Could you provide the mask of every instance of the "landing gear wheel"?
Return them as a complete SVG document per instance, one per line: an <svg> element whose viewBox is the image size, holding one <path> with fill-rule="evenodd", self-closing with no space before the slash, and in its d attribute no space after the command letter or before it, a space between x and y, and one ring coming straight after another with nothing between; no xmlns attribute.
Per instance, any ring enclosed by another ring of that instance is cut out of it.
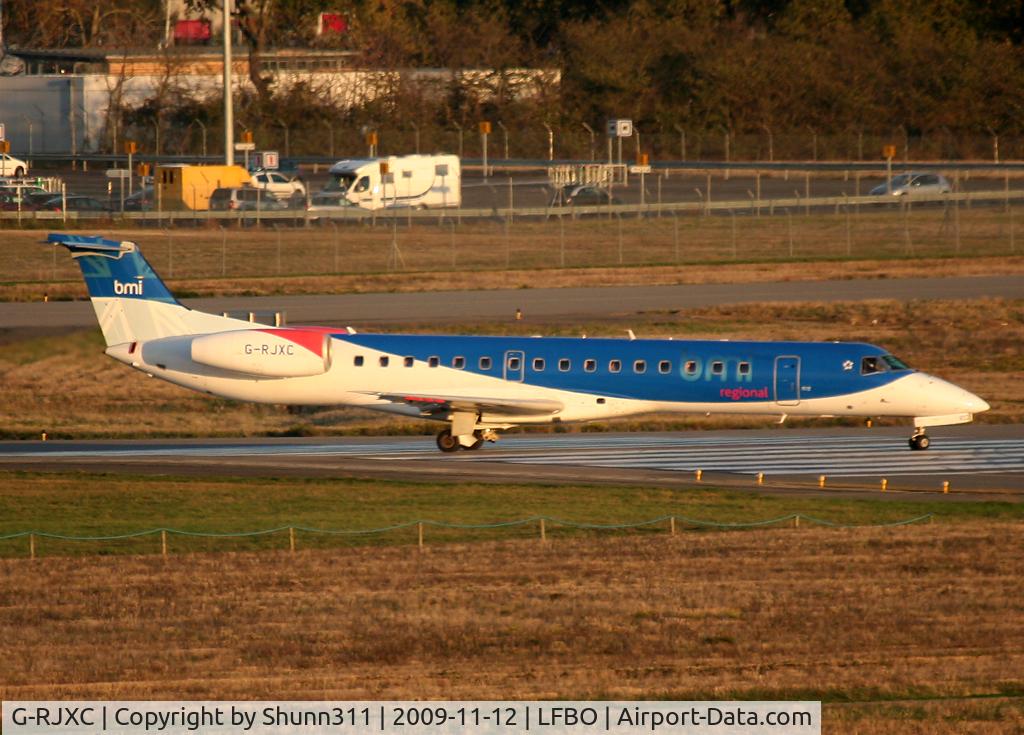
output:
<svg viewBox="0 0 1024 735"><path fill-rule="evenodd" d="M916 434L910 438L909 443L911 450L920 451L926 450L930 445L930 439L926 434L922 433L920 434Z"/></svg>
<svg viewBox="0 0 1024 735"><path fill-rule="evenodd" d="M483 445L484 441L483 432L479 430L474 431L474 435L475 439L473 443L467 446L463 446L463 449L468 450L477 450Z"/></svg>
<svg viewBox="0 0 1024 735"><path fill-rule="evenodd" d="M24 168L23 168L19 166L19 167L15 169L14 174L15 178L23 178L25 174L25 172Z"/></svg>
<svg viewBox="0 0 1024 735"><path fill-rule="evenodd" d="M458 451L460 447L460 443L456 437L452 435L450 429L444 429L437 434L436 441L438 448L443 452L449 453Z"/></svg>

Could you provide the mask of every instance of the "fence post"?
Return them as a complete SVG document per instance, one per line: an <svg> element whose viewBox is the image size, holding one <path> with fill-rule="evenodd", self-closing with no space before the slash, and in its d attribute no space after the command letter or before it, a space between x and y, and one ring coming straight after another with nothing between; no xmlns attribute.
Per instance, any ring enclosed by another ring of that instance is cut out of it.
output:
<svg viewBox="0 0 1024 735"><path fill-rule="evenodd" d="M670 535L676 535L676 520L674 516L670 516Z"/></svg>
<svg viewBox="0 0 1024 735"><path fill-rule="evenodd" d="M624 262L623 257L623 244L622 221L621 213L616 213L617 220L618 244L618 262L621 266Z"/></svg>
<svg viewBox="0 0 1024 735"><path fill-rule="evenodd" d="M848 201L845 205L846 223L846 253L848 257L852 255L852 244L851 221L849 204Z"/></svg>
<svg viewBox="0 0 1024 735"><path fill-rule="evenodd" d="M36 557L35 537L34 534L29 534L30 558L33 561Z"/></svg>
<svg viewBox="0 0 1024 735"><path fill-rule="evenodd" d="M792 215L788 208L787 209L788 236L789 242L789 256L791 259L794 255L794 247L793 228Z"/></svg>
<svg viewBox="0 0 1024 735"><path fill-rule="evenodd" d="M545 520L542 516L540 519L540 538L542 542L546 542L546 531Z"/></svg>
<svg viewBox="0 0 1024 735"><path fill-rule="evenodd" d="M564 225L564 216L560 213L558 217L559 223L560 260L560 267L565 269L565 248Z"/></svg>
<svg viewBox="0 0 1024 735"><path fill-rule="evenodd" d="M794 516L794 528L799 528L800 524L800 518L799 514L798 514Z"/></svg>
<svg viewBox="0 0 1024 735"><path fill-rule="evenodd" d="M737 230L736 215L734 211L730 209L731 229L732 258L735 260L738 256L737 247Z"/></svg>
<svg viewBox="0 0 1024 735"><path fill-rule="evenodd" d="M294 554L296 550L295 531L294 527L289 527L289 538L290 552Z"/></svg>
<svg viewBox="0 0 1024 735"><path fill-rule="evenodd" d="M417 523L418 531L418 547L421 553L424 548L424 526L422 521Z"/></svg>
<svg viewBox="0 0 1024 735"><path fill-rule="evenodd" d="M1011 254L1015 254L1015 243L1014 220L1014 211L1012 206L1008 206L1009 220L1009 232L1010 250Z"/></svg>
<svg viewBox="0 0 1024 735"><path fill-rule="evenodd" d="M678 220L678 212L673 210L673 240L675 256L675 262L679 263L679 243ZM1012 234L1012 226L1011 228L1011 236Z"/></svg>
<svg viewBox="0 0 1024 735"><path fill-rule="evenodd" d="M161 550L162 556L166 557L168 553L167 544L167 534L166 529L161 529Z"/></svg>

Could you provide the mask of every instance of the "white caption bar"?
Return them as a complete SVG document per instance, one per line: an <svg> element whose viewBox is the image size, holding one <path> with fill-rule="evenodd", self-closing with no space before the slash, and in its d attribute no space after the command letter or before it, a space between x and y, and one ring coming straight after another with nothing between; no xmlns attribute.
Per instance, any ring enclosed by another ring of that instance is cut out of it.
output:
<svg viewBox="0 0 1024 735"><path fill-rule="evenodd" d="M52 735L56 733L109 733L119 735L190 735L253 734L338 735L373 733L388 735L518 735L526 733L586 735L655 733L662 735L821 735L821 702L669 701L602 702L504 701L271 702L181 701L4 701L2 722L4 735Z"/></svg>

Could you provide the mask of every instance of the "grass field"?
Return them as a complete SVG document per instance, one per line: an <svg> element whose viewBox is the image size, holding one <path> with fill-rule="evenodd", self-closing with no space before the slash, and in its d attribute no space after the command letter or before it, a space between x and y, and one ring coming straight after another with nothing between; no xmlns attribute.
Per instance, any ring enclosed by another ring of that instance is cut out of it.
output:
<svg viewBox="0 0 1024 735"><path fill-rule="evenodd" d="M880 302L742 305L633 315L626 322L574 323L537 325L529 322L451 326L449 332L480 333L622 336L627 326L642 336L672 336L690 338L861 340L882 345L914 366L954 382L984 397L994 408L977 419L986 422L1024 422L1024 300L981 299L976 301ZM433 433L437 426L425 422L400 420L363 411L327 407L302 409L245 404L212 398L153 380L105 357L98 329L10 342L0 353L3 400L0 404L0 437L37 438L45 431L52 438L139 436L254 436L272 434ZM729 419L694 417L651 417L587 427L684 429L706 427L765 426L774 419ZM433 324L409 324L408 331L437 331ZM132 416L131 425L111 420L110 416Z"/></svg>
<svg viewBox="0 0 1024 735"><path fill-rule="evenodd" d="M256 698L283 699L524 698L823 699L826 733L1005 733L1024 726L1024 610L1019 592L1024 578L1024 522L977 520L890 529L785 529L744 532L582 537L443 544L418 552L415 546L183 555L0 560L0 694L5 698Z"/></svg>
<svg viewBox="0 0 1024 735"><path fill-rule="evenodd" d="M960 260L970 269L978 258L1003 273L1024 271L1024 242L1015 211L996 208L962 210L956 219L942 207L911 210L864 209L859 212L766 217L746 216L562 219L424 224L358 224L315 228L198 226L163 230L90 228L87 233L137 241L156 270L182 295L287 293L466 287L468 271L474 288L652 282L647 274L622 270L656 267L659 278L674 282L692 282L699 274L729 269L734 264L759 263L756 276L762 279L767 266L784 278L794 262L831 263L832 274L855 273L857 261L878 261L928 274L933 260ZM46 293L52 298L73 298L83 295L78 269L62 249L42 244L42 231L4 230L0 261L0 300L34 300Z"/></svg>
<svg viewBox="0 0 1024 735"><path fill-rule="evenodd" d="M440 484L359 480L152 477L142 482L130 475L0 472L0 536L26 531L75 536L117 536L160 527L195 533L240 533L290 526L349 531L367 531L415 521L486 525L544 515L572 523L631 524L668 516L720 523L750 523L797 513L840 525L885 524L933 513L936 524L981 519L993 521L1024 520L1024 509L1012 503L974 502L827 500L708 490L633 487ZM66 541L36 538L37 555L79 555L153 553L161 550L158 534L141 538L113 541ZM169 549L175 553L278 549L289 547L287 531L273 535L228 539L209 539L171 535ZM404 545L417 542L416 528L382 533L334 536L298 532L298 548ZM537 522L519 527L466 530L426 527L428 543L490 541L538 537ZM619 533L577 530L549 521L546 531L550 539ZM0 556L18 557L28 555L27 538L0 540ZM668 522L624 532L632 534L666 534ZM678 529L690 528L680 519Z"/></svg>

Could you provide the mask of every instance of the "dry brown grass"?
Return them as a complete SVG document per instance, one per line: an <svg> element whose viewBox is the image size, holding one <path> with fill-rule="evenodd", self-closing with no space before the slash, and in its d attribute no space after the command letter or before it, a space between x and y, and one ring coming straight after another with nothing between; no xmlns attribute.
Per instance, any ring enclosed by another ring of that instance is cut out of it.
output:
<svg viewBox="0 0 1024 735"><path fill-rule="evenodd" d="M354 410L331 408L293 410L215 399L148 378L103 356L103 340L97 330L9 343L0 354L3 399L0 403L0 433L10 436L36 437L45 430L53 437L123 436L130 428L110 417L131 416L130 432L136 436L261 435L268 433L342 433L433 432L433 425ZM890 302L742 305L630 316L628 325L642 336L674 336L688 338L861 340L883 345L915 366L956 382L986 398L994 408L978 418L985 422L1024 422L1024 302L984 299L975 301L934 301L910 304ZM657 417L611 424L616 427L676 428L760 425L773 419L678 417ZM621 336L625 327L617 322L578 324L544 324L541 331L551 334ZM466 329L486 333L536 333L537 324L476 324ZM437 331L434 325L407 325L413 331Z"/></svg>
<svg viewBox="0 0 1024 735"><path fill-rule="evenodd" d="M804 698L856 704L826 706L826 732L1006 732L1024 724L1021 701L978 697L1019 696L1024 687L1024 523L971 523L846 531L810 529L539 541L406 548L178 556L0 561L0 686L2 698L335 698Z"/></svg>
<svg viewBox="0 0 1024 735"><path fill-rule="evenodd" d="M466 288L469 270L474 288L500 288L755 281L801 279L1024 273L1024 233L1011 239L1012 219L1000 210L962 211L959 247L949 221L939 209L916 212L906 219L896 211L865 211L851 219L848 245L845 215L795 216L791 221L784 217L736 217L735 237L729 216L649 219L585 220L517 222L510 226L490 221L449 225L426 224L398 227L352 225L336 228L187 228L171 230L102 230L89 233L139 241L152 264L177 293L214 295L346 292ZM52 298L83 298L85 293L77 267L63 252L42 244L40 231L4 231L0 260L0 300L36 300L45 292ZM392 239L396 237L402 258L398 267L392 257Z"/></svg>

